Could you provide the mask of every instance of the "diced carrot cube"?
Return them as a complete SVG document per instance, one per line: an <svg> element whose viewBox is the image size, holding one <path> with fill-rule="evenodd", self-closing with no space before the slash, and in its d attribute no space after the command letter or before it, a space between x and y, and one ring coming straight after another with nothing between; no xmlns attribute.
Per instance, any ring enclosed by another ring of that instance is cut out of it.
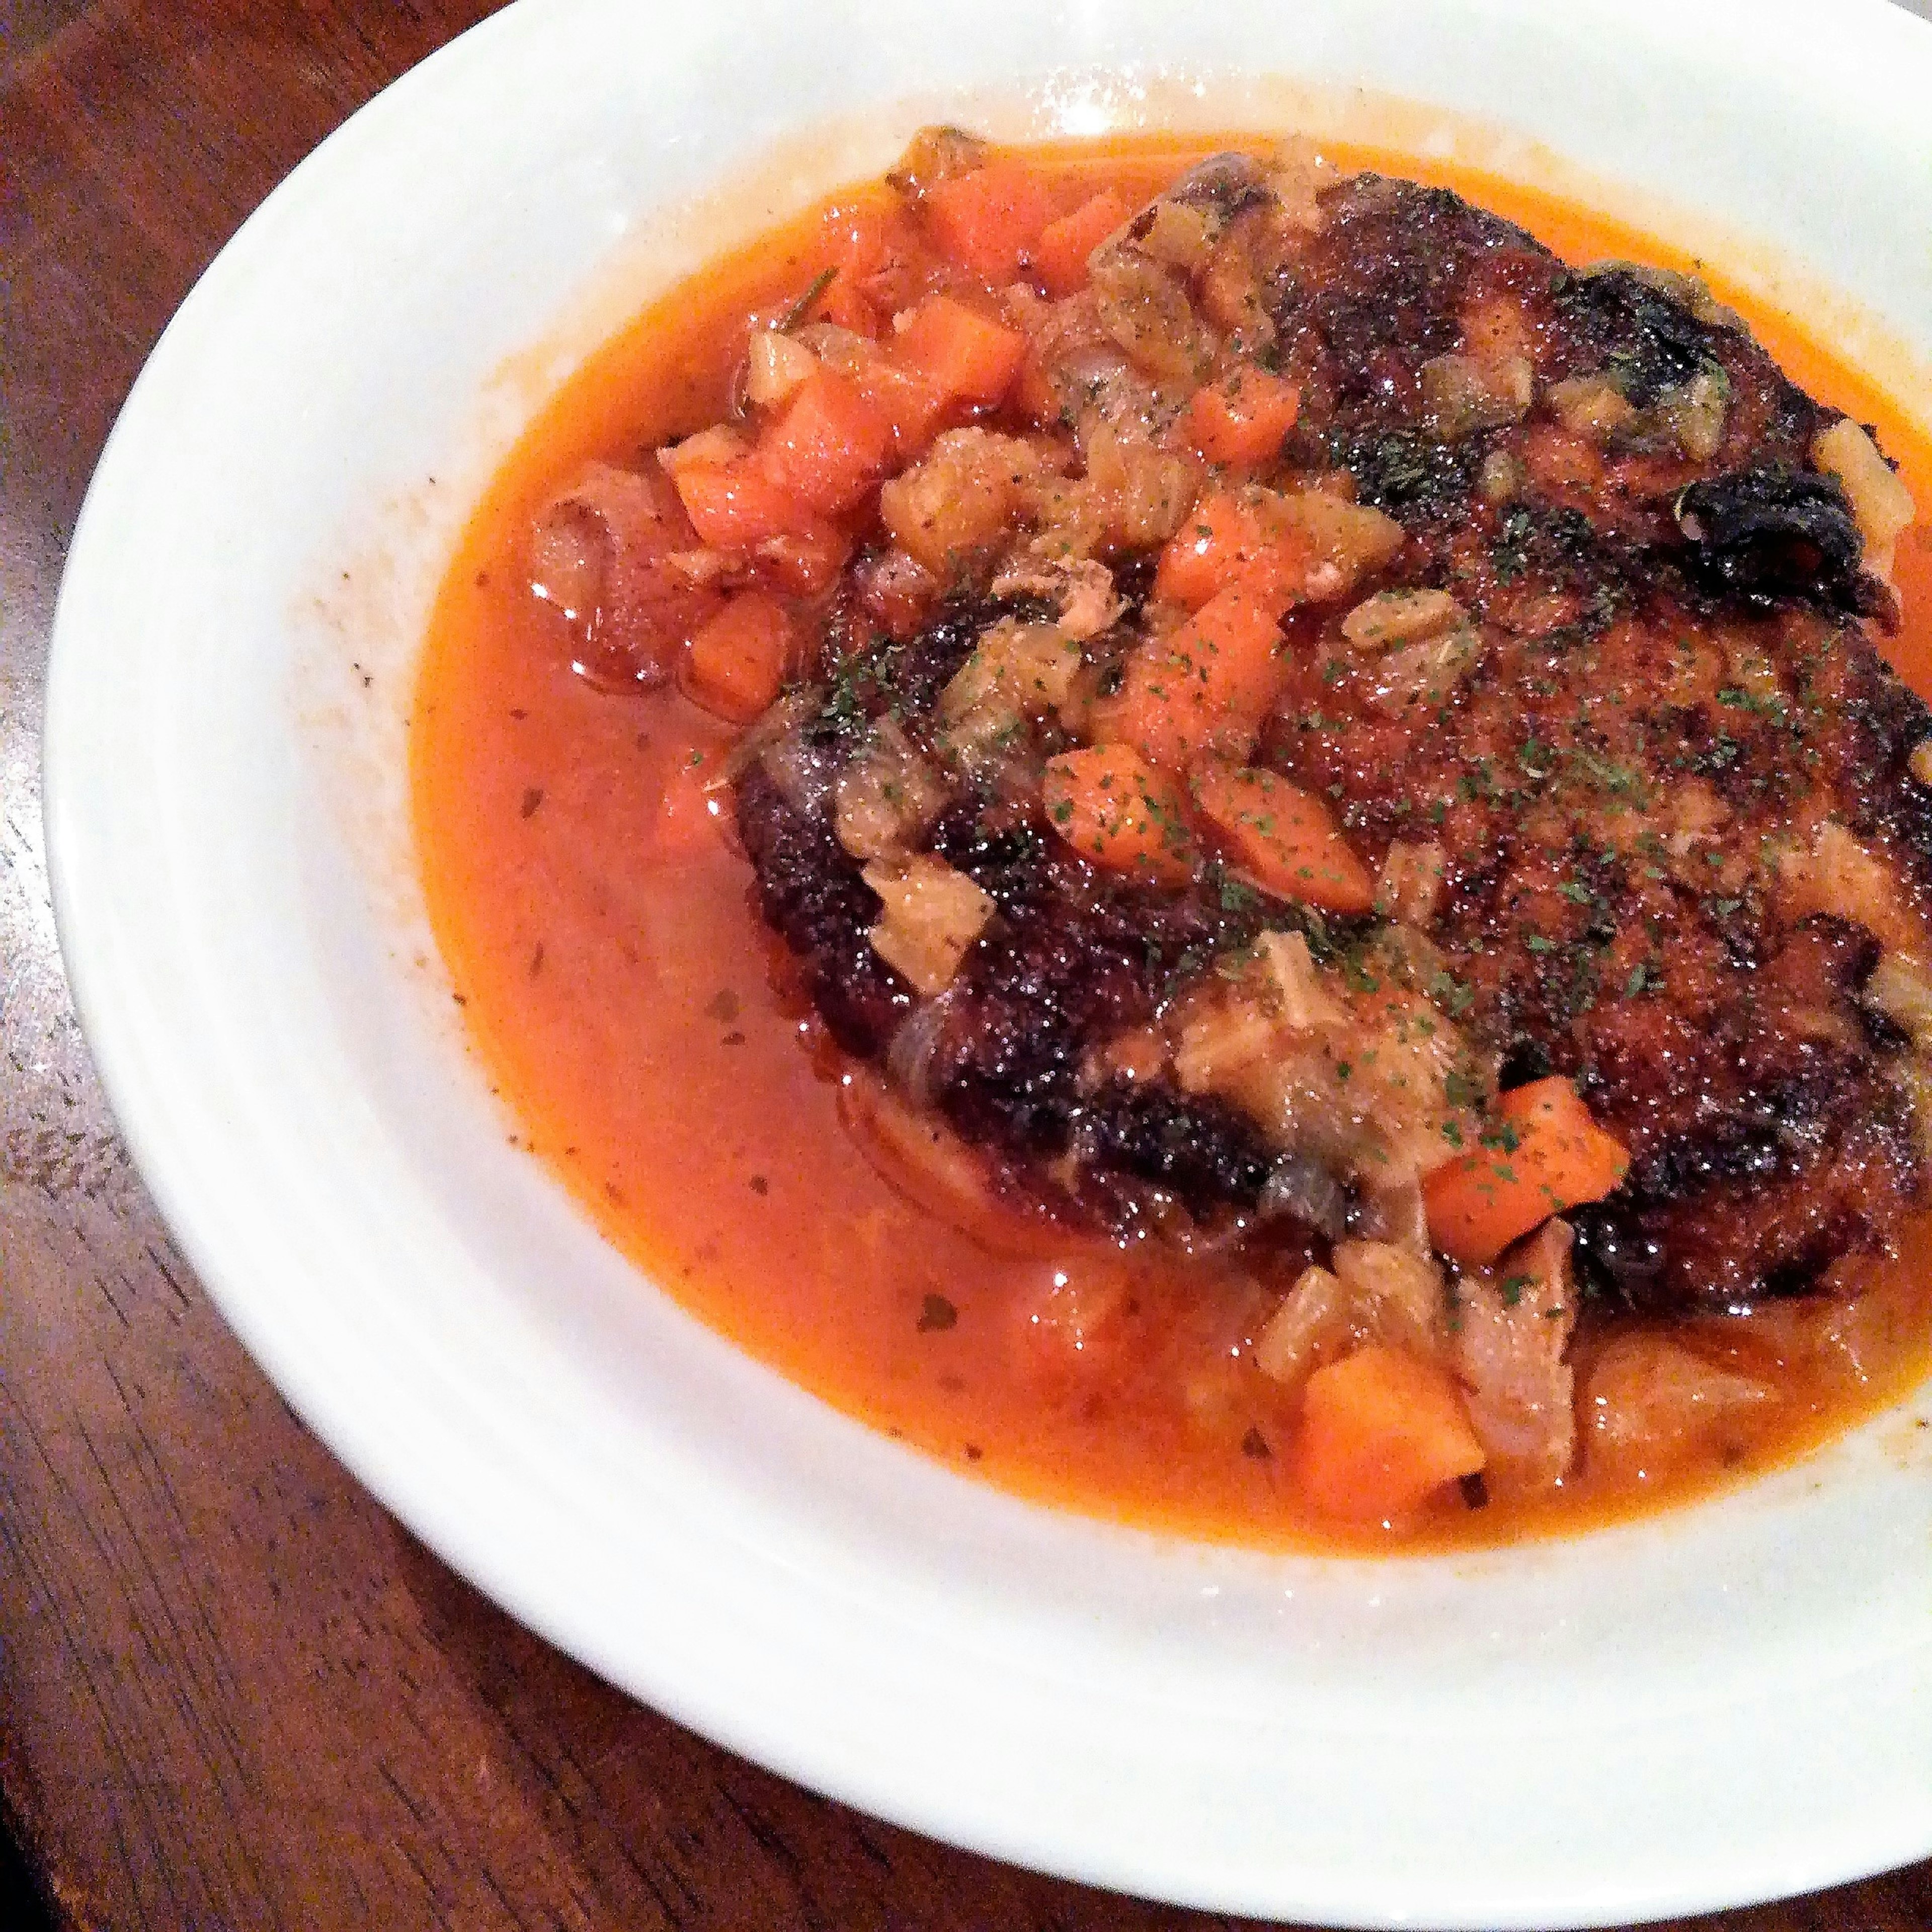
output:
<svg viewBox="0 0 1932 1932"><path fill-rule="evenodd" d="M1264 890L1339 913L1366 913L1375 903L1375 884L1364 866L1345 842L1322 801L1270 771L1216 766L1196 772L1192 787L1196 804L1223 838L1233 857Z"/></svg>
<svg viewBox="0 0 1932 1932"><path fill-rule="evenodd" d="M1111 869L1125 872L1152 882L1180 884L1190 875L1193 850L1180 795L1169 778L1150 768L1134 750L1122 744L1106 744L1060 754L1047 761L1042 790L1048 818L1061 836L1082 856Z"/></svg>
<svg viewBox="0 0 1932 1932"><path fill-rule="evenodd" d="M1312 546L1303 532L1291 527L1268 528L1256 511L1235 494L1218 493L1203 496L1162 551L1156 572L1155 595L1166 601L1197 608L1229 586L1245 585L1264 599L1279 597L1284 609L1314 558Z"/></svg>
<svg viewBox="0 0 1932 1932"><path fill-rule="evenodd" d="M1069 296L1086 286L1088 278L1088 259L1096 248L1128 220L1132 210L1118 192L1108 188L1094 195L1068 215L1047 224L1033 251L1034 268L1048 295L1058 299Z"/></svg>
<svg viewBox="0 0 1932 1932"><path fill-rule="evenodd" d="M1237 583L1220 592L1166 638L1141 646L1130 658L1120 691L1100 707L1108 734L1132 745L1157 766L1180 772L1208 751L1238 760L1244 757L1287 675L1278 619L1284 604Z"/></svg>
<svg viewBox="0 0 1932 1932"><path fill-rule="evenodd" d="M895 459L902 464L924 452L952 406L952 400L929 376L882 356L874 359L857 379L865 393L884 415L890 426Z"/></svg>
<svg viewBox="0 0 1932 1932"><path fill-rule="evenodd" d="M1267 371L1250 364L1197 390L1180 423L1181 434L1209 462L1228 466L1256 466L1270 462L1280 454L1283 441L1298 418L1300 389Z"/></svg>
<svg viewBox="0 0 1932 1932"><path fill-rule="evenodd" d="M703 544L713 548L746 551L768 537L810 530L819 520L808 501L774 481L762 468L748 459L722 463L684 462L677 469L674 480L680 499Z"/></svg>
<svg viewBox="0 0 1932 1932"><path fill-rule="evenodd" d="M934 182L926 189L920 206L930 230L943 250L980 279L995 285L1012 282L1053 215L1052 199L1042 179L1018 163L995 160L973 171Z"/></svg>
<svg viewBox="0 0 1932 1932"><path fill-rule="evenodd" d="M892 424L886 412L849 380L822 367L801 382L760 438L755 460L772 482L824 514L836 514L854 507L884 469L893 441Z"/></svg>
<svg viewBox="0 0 1932 1932"><path fill-rule="evenodd" d="M691 700L714 715L740 724L753 722L778 697L796 644L792 620L782 602L768 592L751 589L732 596L722 612L704 626L692 639L680 676L681 686Z"/></svg>
<svg viewBox="0 0 1932 1932"><path fill-rule="evenodd" d="M1294 1447L1294 1468L1304 1495L1324 1515L1364 1526L1408 1517L1444 1485L1481 1470L1486 1458L1456 1384L1445 1370L1402 1351L1372 1343L1312 1373L1305 1386L1301 1419Z"/></svg>
<svg viewBox="0 0 1932 1932"><path fill-rule="evenodd" d="M1023 335L972 310L952 297L942 295L929 297L916 306L893 340L894 361L928 380L944 396L988 406L1001 400L1024 358L1027 345Z"/></svg>
<svg viewBox="0 0 1932 1932"><path fill-rule="evenodd" d="M1484 1145L1426 1174L1422 1187L1430 1239L1440 1250L1462 1262L1486 1263L1544 1221L1570 1207L1602 1199L1619 1184L1629 1166L1629 1156L1624 1145L1598 1126L1567 1078L1556 1076L1505 1093L1497 1102L1495 1124L1483 1136Z"/></svg>

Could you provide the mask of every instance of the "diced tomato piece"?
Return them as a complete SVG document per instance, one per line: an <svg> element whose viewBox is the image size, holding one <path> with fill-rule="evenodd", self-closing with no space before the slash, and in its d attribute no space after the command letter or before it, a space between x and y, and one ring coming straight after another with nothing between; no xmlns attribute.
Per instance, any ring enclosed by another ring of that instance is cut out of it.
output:
<svg viewBox="0 0 1932 1932"><path fill-rule="evenodd" d="M720 614L703 627L692 640L680 680L687 697L714 715L742 724L755 720L778 698L796 641L791 619L782 602L768 592L752 589L732 596Z"/></svg>
<svg viewBox="0 0 1932 1932"><path fill-rule="evenodd" d="M893 440L892 425L886 412L851 381L822 366L801 382L760 438L755 460L772 482L825 514L836 514L854 507L883 470Z"/></svg>
<svg viewBox="0 0 1932 1932"><path fill-rule="evenodd" d="M988 406L1001 400L1026 356L1027 341L1021 334L976 312L951 296L932 296L917 306L893 340L892 355L899 365L926 377L944 396Z"/></svg>
<svg viewBox="0 0 1932 1932"><path fill-rule="evenodd" d="M1058 299L1069 296L1087 286L1088 259L1096 248L1126 221L1132 211L1119 193L1108 188L1094 196L1070 214L1047 225L1033 251L1034 268L1048 295Z"/></svg>
<svg viewBox="0 0 1932 1932"><path fill-rule="evenodd" d="M1252 466L1270 462L1280 454L1283 440L1298 419L1300 399L1298 387L1256 366L1244 367L1196 391L1179 424L1184 439L1211 463L1231 466Z"/></svg>
<svg viewBox="0 0 1932 1932"><path fill-rule="evenodd" d="M971 172L935 181L926 190L920 207L931 232L944 251L982 280L997 285L1012 281L1053 216L1052 199L1044 182L1026 166L1015 162L994 161Z"/></svg>
<svg viewBox="0 0 1932 1932"><path fill-rule="evenodd" d="M706 547L746 551L769 537L809 530L819 520L809 501L777 482L755 463L745 458L722 464L687 462L679 466L674 479L678 494L695 530Z"/></svg>

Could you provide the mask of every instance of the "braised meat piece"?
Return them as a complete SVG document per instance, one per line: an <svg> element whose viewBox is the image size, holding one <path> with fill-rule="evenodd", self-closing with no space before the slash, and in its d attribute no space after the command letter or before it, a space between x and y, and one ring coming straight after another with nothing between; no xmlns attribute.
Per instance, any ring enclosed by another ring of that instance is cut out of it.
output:
<svg viewBox="0 0 1932 1932"><path fill-rule="evenodd" d="M832 603L817 655L738 782L736 819L766 919L791 947L831 1033L1069 1218L1115 1230L1262 1242L1285 1216L1299 1258L1342 1234L1417 1241L1431 1177L1480 1148L1514 1150L1508 1094L1564 1076L1628 1169L1567 1208L1586 1288L1653 1313L1733 1310L1829 1282L1843 1258L1886 1249L1924 1186L1922 1055L1932 1043L1926 910L1932 883L1932 716L1886 666L1875 640L1899 615L1888 572L1898 486L1864 433L1792 386L1738 321L1693 279L1631 265L1579 267L1444 190L1333 172L1304 153L1210 161L1101 243L1073 293L1038 272L999 290L999 326L1026 349L1023 380L964 410L883 488L877 522ZM824 339L860 382L871 346Z"/></svg>

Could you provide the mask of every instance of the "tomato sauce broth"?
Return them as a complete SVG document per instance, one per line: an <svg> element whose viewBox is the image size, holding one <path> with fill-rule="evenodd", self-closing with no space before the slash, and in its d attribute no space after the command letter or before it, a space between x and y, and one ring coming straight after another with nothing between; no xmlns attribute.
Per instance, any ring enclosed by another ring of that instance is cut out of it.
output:
<svg viewBox="0 0 1932 1932"><path fill-rule="evenodd" d="M551 1168L615 1244L700 1319L842 1412L1022 1496L1163 1530L1263 1545L1390 1547L1390 1538L1311 1519L1277 1450L1289 1418L1247 1353L1270 1298L1212 1256L1174 1262L1091 1241L954 1227L884 1179L841 1118L844 1067L790 985L782 946L762 926L730 832L730 793L715 785L734 733L670 690L614 696L574 673L558 618L529 594L526 548L536 513L584 460L631 461L723 416L752 312L782 305L810 282L824 256L824 218L817 209L712 267L642 314L564 388L524 437L476 513L435 608L412 717L415 829L430 916L476 1043L530 1150ZM1688 1337L1706 1356L1777 1373L1781 1394L1701 1455L1614 1483L1593 1477L1588 1452L1553 1500L1471 1510L1452 1499L1399 1546L1437 1547L1584 1527L1776 1465L1895 1398L1925 1370L1932 1312L1932 1233L1920 1222L1898 1259L1876 1266L1840 1346L1820 1346L1821 1313L1798 1305L1742 1322L1694 1324ZM1601 214L1472 171L1340 147L1337 161L1440 182L1520 224L1573 262L1616 256L1699 269L1796 381L1877 430L1922 506L1932 506L1932 440L1795 321L1752 306L1712 271ZM1042 164L1144 199L1208 149L1196 143L1139 142L1034 151ZM1907 622L1887 650L1914 688L1932 694L1932 531L1923 519L1901 539L1896 568ZM1579 1371L1606 1330L1578 1335Z"/></svg>

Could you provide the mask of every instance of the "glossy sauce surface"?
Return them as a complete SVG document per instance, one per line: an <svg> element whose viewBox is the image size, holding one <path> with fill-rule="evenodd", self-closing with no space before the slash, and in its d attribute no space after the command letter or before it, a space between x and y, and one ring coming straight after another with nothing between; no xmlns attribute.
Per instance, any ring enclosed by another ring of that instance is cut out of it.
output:
<svg viewBox="0 0 1932 1932"><path fill-rule="evenodd" d="M817 272L825 228L816 210L667 297L573 378L525 436L476 513L435 611L414 716L414 799L420 856L432 919L476 1042L527 1144L650 1276L738 1345L838 1407L938 1456L1037 1499L1190 1534L1264 1544L1360 1544L1362 1538L1309 1520L1277 1452L1292 1417L1248 1354L1274 1298L1216 1258L1125 1254L1100 1242L951 1226L893 1186L848 1130L849 1075L790 986L782 949L761 925L730 838L729 791L710 792L734 734L669 691L610 695L575 674L559 619L529 595L525 546L536 512L586 458L638 464L657 445L722 416L752 311L785 302ZM1588 1453L1553 1500L1473 1511L1453 1501L1398 1546L1406 1549L1573 1528L1697 1491L1786 1458L1891 1399L1923 1371L1932 1316L1932 1238L1922 1223L1850 1312L1803 1303L1688 1332L1699 1352L1774 1379L1779 1390L1684 1456L1616 1468ZM1791 320L1750 309L1711 263L1696 264L1801 386L1876 428L1921 506L1932 506L1932 441ZM1613 256L1692 266L1617 223L1498 180L1343 148L1339 162L1439 181L1522 225L1572 262ZM1900 541L1897 568L1907 620L1887 651L1916 689L1932 691L1932 534L1922 520ZM1145 197L1203 150L1147 144L1054 153L1055 164ZM1579 1371L1613 1330L1579 1334Z"/></svg>

